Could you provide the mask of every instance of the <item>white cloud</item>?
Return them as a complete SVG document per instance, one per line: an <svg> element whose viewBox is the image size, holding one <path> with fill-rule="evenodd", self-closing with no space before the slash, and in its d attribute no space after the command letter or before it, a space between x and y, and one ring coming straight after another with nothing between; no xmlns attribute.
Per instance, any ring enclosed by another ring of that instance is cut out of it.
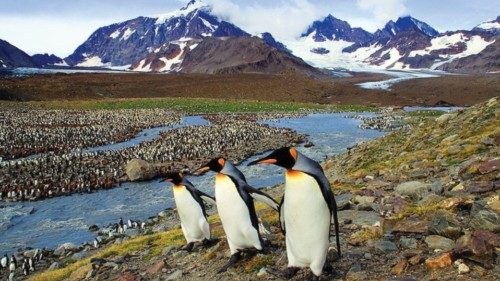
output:
<svg viewBox="0 0 500 281"><path fill-rule="evenodd" d="M325 16L329 13L320 9L319 7L308 0L286 0L280 1L278 5L254 3L238 3L234 0L205 0L205 2L210 3L213 7L214 14L240 27L251 34L261 33L266 31L272 33L275 37L283 39L292 39L300 35L313 21Z"/></svg>
<svg viewBox="0 0 500 281"><path fill-rule="evenodd" d="M374 17L378 25L382 25L389 21L389 20L393 20L400 16L408 14L409 11L405 4L406 0L357 0L357 7L364 11L370 12Z"/></svg>

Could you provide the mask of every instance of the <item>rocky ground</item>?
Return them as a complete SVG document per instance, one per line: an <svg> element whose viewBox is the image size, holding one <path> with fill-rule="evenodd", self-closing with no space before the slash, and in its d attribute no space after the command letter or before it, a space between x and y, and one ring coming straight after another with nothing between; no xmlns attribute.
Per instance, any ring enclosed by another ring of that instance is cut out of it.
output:
<svg viewBox="0 0 500 281"><path fill-rule="evenodd" d="M498 192L500 159L500 104L496 98L488 102L462 111L446 114L407 126L382 138L357 145L344 154L327 160L323 165L336 195L341 226L342 257L338 258L332 237L329 259L335 271L320 277L324 280L495 280L500 278L499 254L500 248L500 196ZM90 245L82 246L67 245L47 253L40 270L50 266L54 269L32 275L32 280L267 280L279 279L269 273L276 269L283 269L287 266L284 238L279 229L277 213L257 203L258 214L262 222L261 232L270 245L265 252L247 258L224 274L215 273L229 258L228 248L220 222L215 210L211 209L209 218L213 235L221 240L210 248L198 247L191 253L179 249L185 242L173 211L162 212L159 217L150 219L145 230L129 230L125 236L105 234L106 228L101 229L102 239L98 249ZM301 270L293 280L304 280L311 277L309 270ZM278 186L267 191L276 198L280 198L284 187Z"/></svg>

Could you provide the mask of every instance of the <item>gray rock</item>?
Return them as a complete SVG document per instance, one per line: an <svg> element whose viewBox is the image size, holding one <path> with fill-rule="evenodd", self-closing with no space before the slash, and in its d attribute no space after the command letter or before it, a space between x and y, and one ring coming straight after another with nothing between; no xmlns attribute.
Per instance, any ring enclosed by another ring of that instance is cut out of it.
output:
<svg viewBox="0 0 500 281"><path fill-rule="evenodd" d="M128 229L125 231L125 235L126 235L132 238L136 237L140 234L140 230L138 229Z"/></svg>
<svg viewBox="0 0 500 281"><path fill-rule="evenodd" d="M357 205L357 210L362 211L371 211L376 210L377 206L376 204L372 203L361 203Z"/></svg>
<svg viewBox="0 0 500 281"><path fill-rule="evenodd" d="M398 248L395 243L385 240L377 240L379 241L374 241L371 243L370 243L373 248L377 251L381 253L386 253L396 251L398 250Z"/></svg>
<svg viewBox="0 0 500 281"><path fill-rule="evenodd" d="M173 246L169 246L165 247L162 251L162 255L165 256L171 253L174 248Z"/></svg>
<svg viewBox="0 0 500 281"><path fill-rule="evenodd" d="M500 230L500 215L489 207L485 201L478 201L473 204L471 211L471 220L470 224L474 229L485 230L498 233Z"/></svg>
<svg viewBox="0 0 500 281"><path fill-rule="evenodd" d="M367 276L366 272L362 270L361 266L358 264L356 264L352 266L347 273L345 279L347 281L358 281L365 280L366 275Z"/></svg>
<svg viewBox="0 0 500 281"><path fill-rule="evenodd" d="M365 196L357 195L356 197L355 195L354 201L356 204L360 204L373 203L375 201L375 197L371 196Z"/></svg>
<svg viewBox="0 0 500 281"><path fill-rule="evenodd" d="M339 211L338 213L339 221L343 221L347 219L353 220L352 221L352 223L357 225L366 226L372 226L377 223L380 223L381 218L380 217L377 213L369 211L347 210L343 210L345 211Z"/></svg>
<svg viewBox="0 0 500 281"><path fill-rule="evenodd" d="M180 270L177 270L170 274L165 280L169 281L170 280L176 280L180 279L183 275L183 271L179 269Z"/></svg>
<svg viewBox="0 0 500 281"><path fill-rule="evenodd" d="M50 265L49 269L56 269L60 268L60 264L58 262L54 262Z"/></svg>
<svg viewBox="0 0 500 281"><path fill-rule="evenodd" d="M32 250L28 250L24 251L23 256L26 257L33 258L38 249L30 249Z"/></svg>
<svg viewBox="0 0 500 281"><path fill-rule="evenodd" d="M72 259L76 261L81 260L88 257L90 254L89 252L85 251L80 251L82 252L78 252L72 255L71 258Z"/></svg>
<svg viewBox="0 0 500 281"><path fill-rule="evenodd" d="M335 197L337 205L338 210L340 210L349 209L350 205L350 200L352 199L352 195L349 193L344 193Z"/></svg>
<svg viewBox="0 0 500 281"><path fill-rule="evenodd" d="M419 181L409 181L411 182L407 182L399 184L395 189L395 193L402 196L406 196L410 198L415 201L416 201L420 200L429 193L430 185Z"/></svg>
<svg viewBox="0 0 500 281"><path fill-rule="evenodd" d="M440 249L446 251L452 250L455 246L455 242L452 240L448 238L442 236L436 235L430 235L425 238L425 241L429 248L434 249Z"/></svg>
<svg viewBox="0 0 500 281"><path fill-rule="evenodd" d="M407 237L401 237L400 239L400 243L403 248L408 249L416 249L417 247L417 241L415 238Z"/></svg>
<svg viewBox="0 0 500 281"><path fill-rule="evenodd" d="M449 214L443 211L439 211L433 214L430 224L429 222L429 233L442 236L453 239L457 239L462 233L462 229L460 226L458 221Z"/></svg>
<svg viewBox="0 0 500 281"><path fill-rule="evenodd" d="M136 181L149 180L154 178L157 174L157 172L153 165L143 160L139 159L131 159L126 165L125 169L127 176L128 177L130 181Z"/></svg>
<svg viewBox="0 0 500 281"><path fill-rule="evenodd" d="M79 247L77 246L72 243L66 243L59 245L53 253L54 255L59 256L65 255L67 252L72 251L77 251Z"/></svg>
<svg viewBox="0 0 500 281"><path fill-rule="evenodd" d="M162 211L158 213L158 216L163 218L167 217L167 211Z"/></svg>

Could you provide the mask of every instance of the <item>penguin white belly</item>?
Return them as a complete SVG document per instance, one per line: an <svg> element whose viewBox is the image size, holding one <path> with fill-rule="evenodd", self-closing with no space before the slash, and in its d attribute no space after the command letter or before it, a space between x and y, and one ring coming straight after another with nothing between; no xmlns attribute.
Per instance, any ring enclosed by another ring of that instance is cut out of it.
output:
<svg viewBox="0 0 500 281"><path fill-rule="evenodd" d="M249 209L239 194L233 181L227 176L220 173L216 175L215 192L217 208L223 227L227 237L229 246L232 254L236 253L239 250L253 247L261 251L262 248L258 232L253 226L251 222Z"/></svg>
<svg viewBox="0 0 500 281"><path fill-rule="evenodd" d="M290 267L310 267L315 275L320 275L325 262L329 244L330 216L330 212L317 181L311 176L302 172L292 170L286 172L286 183L284 207L284 213L286 233L286 241L288 261Z"/></svg>
<svg viewBox="0 0 500 281"><path fill-rule="evenodd" d="M185 186L174 186L173 191L177 209L181 222L181 227L183 231L185 237L188 243L193 242L201 241L205 239L209 239L210 237L209 225L203 213L203 211L199 203L192 197L191 193L187 190Z"/></svg>

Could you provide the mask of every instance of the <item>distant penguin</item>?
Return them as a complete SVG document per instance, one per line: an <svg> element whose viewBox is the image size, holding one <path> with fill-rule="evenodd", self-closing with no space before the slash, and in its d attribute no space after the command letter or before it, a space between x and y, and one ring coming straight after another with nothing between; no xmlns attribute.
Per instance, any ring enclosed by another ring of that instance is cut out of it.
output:
<svg viewBox="0 0 500 281"><path fill-rule="evenodd" d="M28 258L28 260L29 270L33 272L34 270L35 272L35 268L33 258L29 257L31 258Z"/></svg>
<svg viewBox="0 0 500 281"><path fill-rule="evenodd" d="M1 268L6 268L8 263L8 258L7 254L3 254L5 255L1 258L0 263Z"/></svg>
<svg viewBox="0 0 500 281"><path fill-rule="evenodd" d="M298 268L309 267L316 276L320 276L325 264L329 243L331 220L333 214L338 255L340 255L339 229L336 203L330 185L321 167L318 163L302 154L295 149L286 147L276 150L266 157L249 163L249 165L260 164L273 164L287 169L286 176L285 191L280 208L280 218L282 229L286 235L286 242L288 261L288 267L285 273L290 277L294 275Z"/></svg>
<svg viewBox="0 0 500 281"><path fill-rule="evenodd" d="M263 250L262 240L260 236L258 222L253 199L255 199L265 202L277 211L279 204L266 194L249 186L242 172L237 169L231 162L221 158L215 158L199 169L198 172L203 173L210 170L216 172L215 181L215 196L217 203L217 207L221 222L227 238L231 254L231 258L227 264L219 270L219 273L225 271L239 261L242 252L248 251L250 249Z"/></svg>
<svg viewBox="0 0 500 281"><path fill-rule="evenodd" d="M206 194L195 188L193 184L180 173L174 172L166 175L165 179L163 181L173 183L173 192L178 214L180 218L182 231L187 242L187 244L184 249L191 252L195 242L200 242L209 243L211 234L210 236L209 224L207 219L206 208L203 201L215 205L216 203L214 198Z"/></svg>
<svg viewBox="0 0 500 281"><path fill-rule="evenodd" d="M99 242L97 238L95 238L93 242L94 249L95 247L96 249L99 248Z"/></svg>
<svg viewBox="0 0 500 281"><path fill-rule="evenodd" d="M133 227L132 222L130 219L127 221L128 228L132 228Z"/></svg>
<svg viewBox="0 0 500 281"><path fill-rule="evenodd" d="M10 261L9 265L9 269L12 273L13 272L17 269L17 260L14 255L12 255Z"/></svg>

